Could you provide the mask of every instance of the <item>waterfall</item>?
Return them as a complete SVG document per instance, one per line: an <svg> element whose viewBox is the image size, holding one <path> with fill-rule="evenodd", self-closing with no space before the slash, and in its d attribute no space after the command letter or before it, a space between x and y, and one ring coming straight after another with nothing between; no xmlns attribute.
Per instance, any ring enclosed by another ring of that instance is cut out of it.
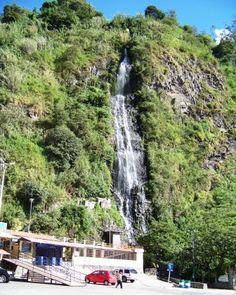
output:
<svg viewBox="0 0 236 295"><path fill-rule="evenodd" d="M146 172L144 164L144 156L142 148L141 139L138 133L137 126L135 119L136 115L135 110L131 105L132 97L129 85L130 79L131 65L127 54L127 50L125 50L124 58L120 65L117 77L116 94L111 98L113 111L116 136L117 163L114 175L114 192L116 197L120 212L124 219L126 228L127 236L129 242L134 242L136 233L142 232L146 232L146 224L145 219L147 211L147 203L143 187L146 177Z"/></svg>

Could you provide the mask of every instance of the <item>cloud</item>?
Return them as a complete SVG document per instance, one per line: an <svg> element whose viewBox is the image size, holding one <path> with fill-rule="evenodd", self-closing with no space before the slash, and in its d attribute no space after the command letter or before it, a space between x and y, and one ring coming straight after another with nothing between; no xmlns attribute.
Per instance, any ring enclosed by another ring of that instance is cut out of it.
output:
<svg viewBox="0 0 236 295"><path fill-rule="evenodd" d="M215 39L216 43L219 44L221 40L222 39L223 39L230 35L230 31L227 29L214 29Z"/></svg>

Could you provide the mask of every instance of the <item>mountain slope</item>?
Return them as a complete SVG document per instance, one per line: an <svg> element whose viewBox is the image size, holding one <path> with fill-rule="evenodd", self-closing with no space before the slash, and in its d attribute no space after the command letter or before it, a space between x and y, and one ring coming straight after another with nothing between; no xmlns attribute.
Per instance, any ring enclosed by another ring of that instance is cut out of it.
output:
<svg viewBox="0 0 236 295"><path fill-rule="evenodd" d="M132 63L131 83L133 96L133 104L137 111L137 118L145 152L147 173L146 194L150 201L151 209L148 232L139 238L139 243L145 246L147 266L157 262L174 261L182 272L191 277L193 264L196 269L195 277L212 276L223 272L234 265L235 215L235 116L236 112L234 83L232 77L235 70L233 63L225 62L209 36L200 35L189 26L180 26L173 13L164 13L153 7L146 10L146 16L139 15L134 17L118 15L110 22L83 0L63 0L44 4L40 13L30 12L13 5L5 9L0 25L0 157L7 161L17 163L7 168L3 205L3 219L14 229L24 229L28 224L29 198L34 198L32 230L74 237L100 239L103 229L115 228L124 229L124 223L118 211L113 194L112 176L116 161L113 121L110 98L114 91L118 66L126 46ZM100 206L101 199L111 199L111 206ZM220 65L216 58L220 57Z"/></svg>

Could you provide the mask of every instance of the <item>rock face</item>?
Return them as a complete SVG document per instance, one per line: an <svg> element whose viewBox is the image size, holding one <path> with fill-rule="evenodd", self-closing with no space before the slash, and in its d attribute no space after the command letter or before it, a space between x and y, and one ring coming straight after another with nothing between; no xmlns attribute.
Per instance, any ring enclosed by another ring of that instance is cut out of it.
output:
<svg viewBox="0 0 236 295"><path fill-rule="evenodd" d="M223 145L217 150L208 157L205 162L204 165L205 168L214 170L218 168L221 163L227 158L227 156L234 152L236 149L236 138L234 137L230 137L227 142Z"/></svg>
<svg viewBox="0 0 236 295"><path fill-rule="evenodd" d="M207 106L215 103L216 98L214 95L214 91L220 93L222 99L225 95L224 81L214 65L210 65L207 69L198 59L191 58L184 64L183 64L170 60L166 57L161 60L165 67L166 71L165 75L161 74L157 80L152 82L150 87L164 94L164 97L170 100L173 110L180 115L187 115L198 121L211 117L214 123L214 126L218 128L222 133L222 137L228 131L234 127L234 126L227 124L225 118L219 110L212 110ZM222 142L222 146L217 148L215 152L208 156L203 166L208 169L216 169L220 163L222 163L232 151L235 151L236 146L235 139L229 137L227 141ZM202 107L197 109L196 105L201 101Z"/></svg>
<svg viewBox="0 0 236 295"><path fill-rule="evenodd" d="M218 74L213 66L206 71L198 60L194 59L189 59L186 64L181 64L168 60L168 58L163 58L162 62L164 63L166 70L166 74L161 76L159 80L152 83L151 87L165 92L167 96L171 98L174 109L183 113L191 113L191 106L197 103L198 98L205 92L205 96L204 98L205 102L211 102L214 100L214 96L210 92L206 93L206 87L219 90L217 91L224 91L224 85L222 77Z"/></svg>

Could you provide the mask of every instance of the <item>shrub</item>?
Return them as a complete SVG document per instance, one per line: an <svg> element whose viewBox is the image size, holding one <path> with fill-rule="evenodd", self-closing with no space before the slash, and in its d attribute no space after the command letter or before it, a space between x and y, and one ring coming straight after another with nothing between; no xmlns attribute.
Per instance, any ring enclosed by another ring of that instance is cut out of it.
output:
<svg viewBox="0 0 236 295"><path fill-rule="evenodd" d="M160 20L164 18L165 17L165 13L155 7L156 6L150 5L152 6L148 6L145 10L145 16L148 17L153 17L154 19L158 19Z"/></svg>
<svg viewBox="0 0 236 295"><path fill-rule="evenodd" d="M65 234L76 238L79 239L83 238L89 235L90 230L92 230L92 216L87 210L84 206L78 206L78 205L74 203L70 203L68 204L64 204L60 209L60 215L59 222L60 220L61 229Z"/></svg>
<svg viewBox="0 0 236 295"><path fill-rule="evenodd" d="M67 49L57 61L57 70L60 71L63 78L68 84L76 84L78 81L80 74L80 70L84 67L89 64L90 60L90 57L85 53L77 46L72 46Z"/></svg>
<svg viewBox="0 0 236 295"><path fill-rule="evenodd" d="M232 57L234 52L235 53L234 56L235 59L236 49L236 47L235 42L234 42L231 40L221 40L220 44L213 48L213 53L215 57L219 58L230 59L231 55Z"/></svg>
<svg viewBox="0 0 236 295"><path fill-rule="evenodd" d="M9 228L17 230L21 230L23 229L26 222L26 216L24 212L18 202L4 202L3 207L3 220L7 223Z"/></svg>
<svg viewBox="0 0 236 295"><path fill-rule="evenodd" d="M6 23L9 23L18 21L22 19L25 15L26 10L23 9L15 4L11 5L6 5L4 8L3 13L3 17L2 21Z"/></svg>
<svg viewBox="0 0 236 295"><path fill-rule="evenodd" d="M41 13L40 17L47 23L49 29L55 29L70 28L79 21L84 21L90 19L95 16L101 16L101 13L96 12L91 5L82 0L71 0L63 1L65 0L60 0L56 2L45 2L41 9Z"/></svg>
<svg viewBox="0 0 236 295"><path fill-rule="evenodd" d="M12 65L7 67L4 72L0 73L0 86L4 86L13 92L17 92L20 88L23 78L23 74L19 69L18 67Z"/></svg>
<svg viewBox="0 0 236 295"><path fill-rule="evenodd" d="M20 41L19 47L22 51L24 53L30 55L36 51L37 51L37 42L34 40L29 38L25 38Z"/></svg>
<svg viewBox="0 0 236 295"><path fill-rule="evenodd" d="M32 198L34 199L34 205L37 205L43 202L43 201L47 196L47 191L44 189L42 187L39 183L31 181L28 181L23 184L22 188L18 191L17 196L18 199L26 210L28 209L29 205L29 199Z"/></svg>
<svg viewBox="0 0 236 295"><path fill-rule="evenodd" d="M72 166L73 166L74 162L78 156L82 148L81 144L78 138L65 126L60 126L62 127L57 127L50 129L47 135L45 140L46 146L46 151L49 159L53 162L54 166L57 170L62 171Z"/></svg>
<svg viewBox="0 0 236 295"><path fill-rule="evenodd" d="M184 25L183 28L183 30L191 34L196 35L197 33L197 29L195 27L188 25Z"/></svg>

